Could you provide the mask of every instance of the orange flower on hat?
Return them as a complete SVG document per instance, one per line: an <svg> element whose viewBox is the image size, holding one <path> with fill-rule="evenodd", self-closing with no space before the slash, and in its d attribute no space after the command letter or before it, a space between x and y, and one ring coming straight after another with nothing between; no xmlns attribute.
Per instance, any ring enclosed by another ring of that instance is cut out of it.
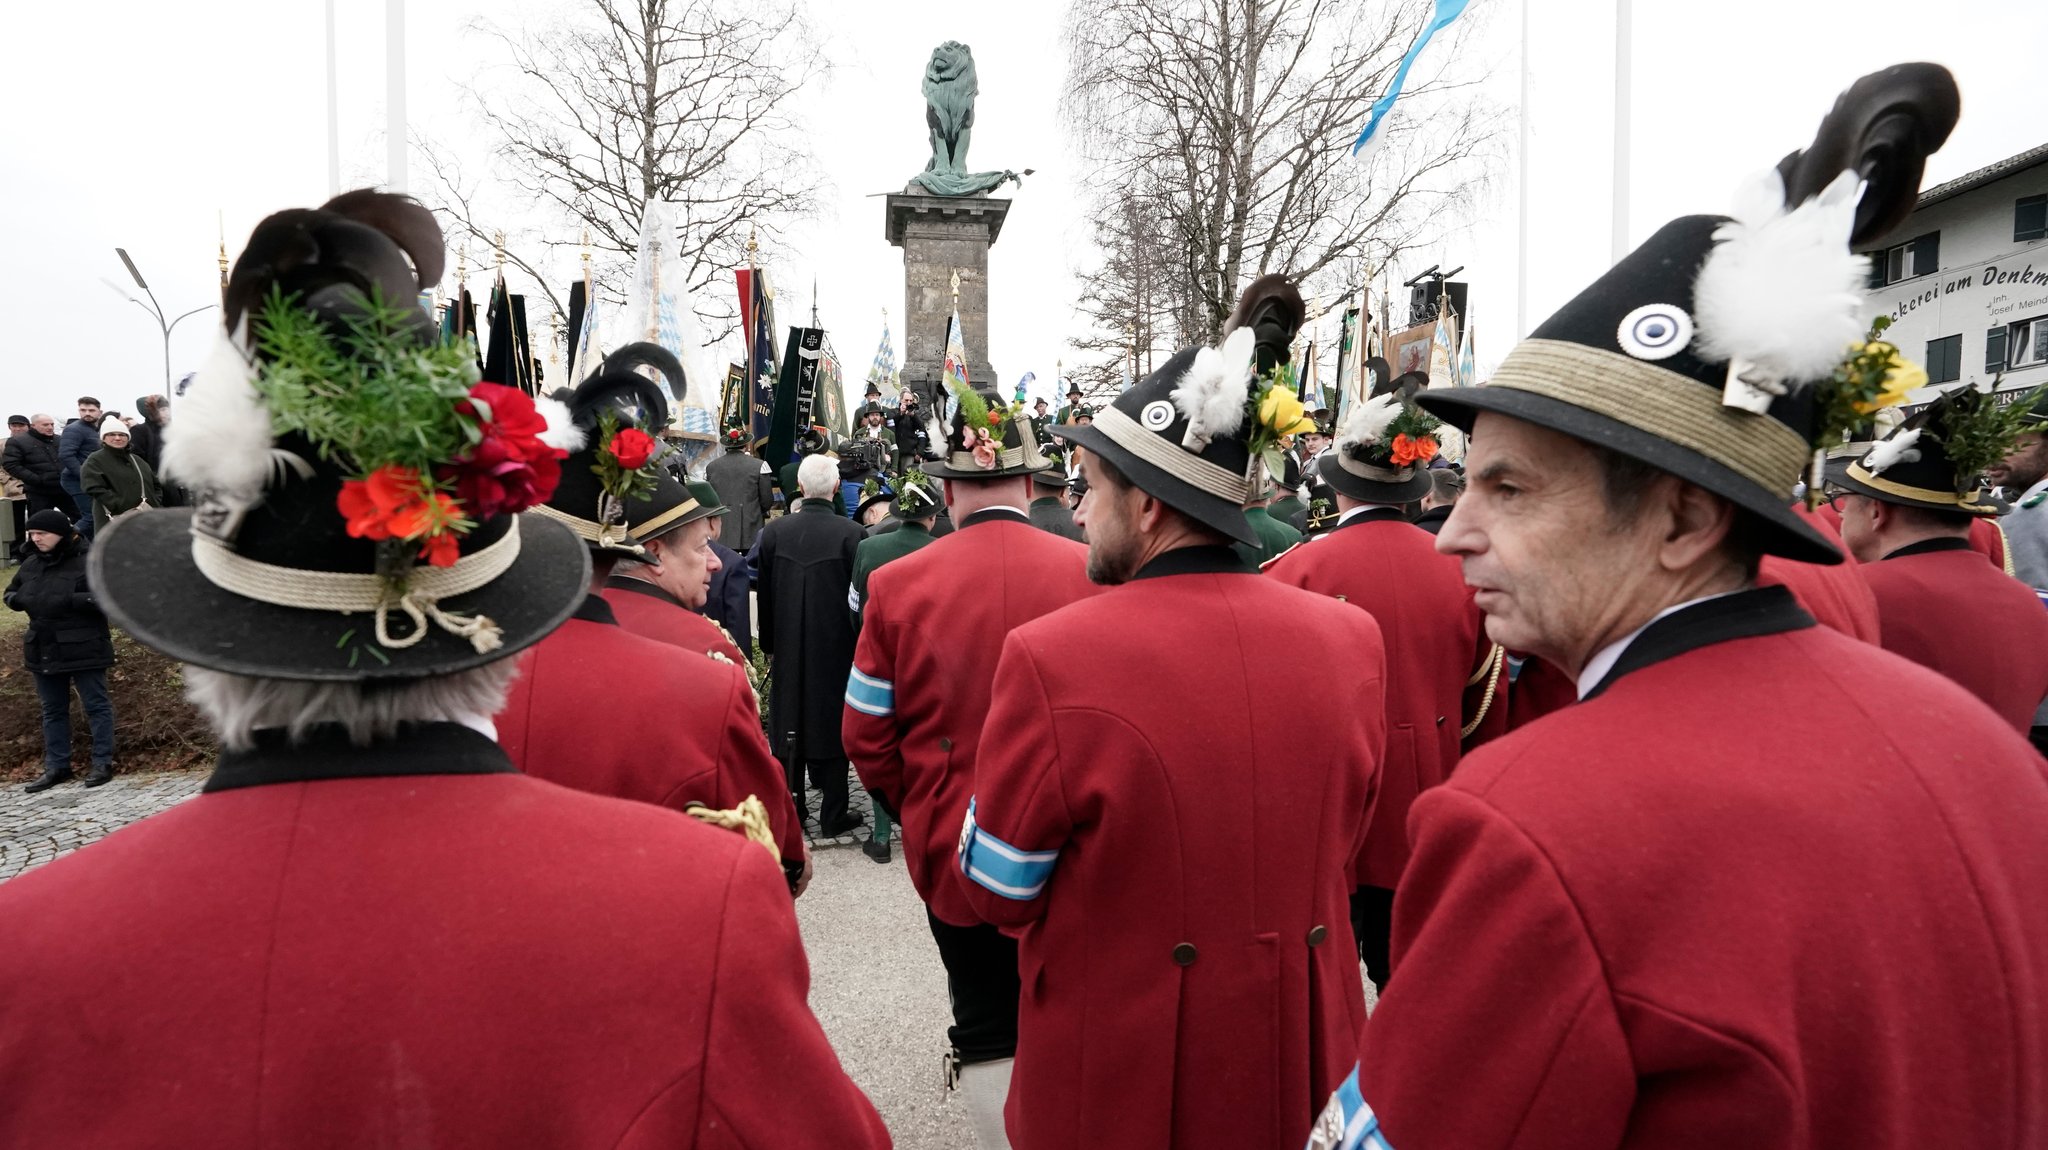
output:
<svg viewBox="0 0 2048 1150"><path fill-rule="evenodd" d="M1438 454L1439 444L1432 435L1412 436L1397 433L1390 446L1391 461L1396 466L1406 466L1419 462L1426 463Z"/></svg>
<svg viewBox="0 0 2048 1150"><path fill-rule="evenodd" d="M454 530L461 521L461 509L453 498L432 488L417 469L390 464L373 471L366 479L345 481L336 503L347 522L346 531L351 537L378 540L396 539L403 540L424 539L420 555L434 566L451 566L459 556L459 541Z"/></svg>

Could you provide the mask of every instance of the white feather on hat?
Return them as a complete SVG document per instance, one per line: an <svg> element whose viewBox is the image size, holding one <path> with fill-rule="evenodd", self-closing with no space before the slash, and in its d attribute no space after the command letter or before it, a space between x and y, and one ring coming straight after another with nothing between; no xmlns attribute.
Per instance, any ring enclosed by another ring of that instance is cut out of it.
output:
<svg viewBox="0 0 2048 1150"><path fill-rule="evenodd" d="M1855 171L1843 171L1817 196L1787 211L1782 178L1774 168L1749 181L1740 193L1733 218L1714 231L1715 244L1702 266L1695 284L1694 318L1702 355L1708 362L1743 362L1782 388L1803 386L1830 376L1848 348L1861 342L1866 325L1860 316L1869 261L1848 250L1862 181Z"/></svg>
<svg viewBox="0 0 2048 1150"><path fill-rule="evenodd" d="M1874 477L1892 466L1901 463L1917 462L1922 456L1916 445L1923 429L1917 427L1902 432L1892 438L1880 442L1867 453L1861 462L1862 469Z"/></svg>
<svg viewBox="0 0 2048 1150"><path fill-rule="evenodd" d="M1361 403L1353 405L1335 441L1336 449L1354 455L1362 448L1377 446L1383 442L1387 428L1399 415L1403 407L1397 393L1387 392Z"/></svg>
<svg viewBox="0 0 2048 1150"><path fill-rule="evenodd" d="M1248 328L1238 328L1225 339L1221 348L1202 348L1170 396L1178 410L1190 421L1182 445L1198 452L1215 439L1235 435L1243 425L1255 350L1255 334Z"/></svg>
<svg viewBox="0 0 2048 1150"><path fill-rule="evenodd" d="M572 414L566 403L550 396L539 396L534 401L536 411L545 420L547 427L539 438L550 447L572 453L581 449L587 438L583 430L574 423Z"/></svg>

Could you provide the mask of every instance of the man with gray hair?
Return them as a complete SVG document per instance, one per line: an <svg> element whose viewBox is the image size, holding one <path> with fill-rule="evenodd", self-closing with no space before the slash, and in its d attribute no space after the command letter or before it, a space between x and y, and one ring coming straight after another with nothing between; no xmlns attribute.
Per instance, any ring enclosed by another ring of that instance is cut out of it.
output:
<svg viewBox="0 0 2048 1150"><path fill-rule="evenodd" d="M364 191L260 223L227 287L224 326L264 352L223 345L192 391L164 458L198 503L110 522L89 556L92 597L133 638L186 663L189 692L224 747L203 795L0 886L1 1146L409 1144L886 1147L887 1131L843 1071L805 1002L807 976L792 907L769 848L675 811L561 787L514 771L491 724L522 652L583 604L592 565L570 527L522 511L556 487L561 427L516 389L480 382L469 350L441 342L411 300L442 273L441 237L430 213L407 198ZM344 401L254 385L267 372L309 373L339 361L409 364L411 372Z"/></svg>
<svg viewBox="0 0 2048 1150"><path fill-rule="evenodd" d="M769 704L771 739L800 813L805 811L803 777L806 771L821 797L817 817L821 836L829 838L847 833L863 821L848 809L848 763L841 741L841 704L855 648L855 632L847 607L862 528L835 510L832 501L839 487L837 460L820 452L802 458L795 476L802 500L794 512L766 524L760 536L757 587L761 649L773 659Z"/></svg>

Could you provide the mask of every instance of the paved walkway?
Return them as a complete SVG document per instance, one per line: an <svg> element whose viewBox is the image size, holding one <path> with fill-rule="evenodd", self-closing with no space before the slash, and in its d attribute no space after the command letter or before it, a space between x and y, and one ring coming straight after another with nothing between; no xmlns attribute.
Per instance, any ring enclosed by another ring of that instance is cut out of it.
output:
<svg viewBox="0 0 2048 1150"><path fill-rule="evenodd" d="M93 842L119 828L196 795L207 777L203 771L118 775L112 782L88 791L74 780L35 795L25 794L17 783L0 788L0 881Z"/></svg>

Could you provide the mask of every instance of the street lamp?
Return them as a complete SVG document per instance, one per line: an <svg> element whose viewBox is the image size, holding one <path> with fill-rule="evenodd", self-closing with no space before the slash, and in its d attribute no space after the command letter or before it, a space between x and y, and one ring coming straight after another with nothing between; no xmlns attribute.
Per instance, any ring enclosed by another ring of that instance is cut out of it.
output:
<svg viewBox="0 0 2048 1150"><path fill-rule="evenodd" d="M136 299L109 282L109 286L149 313L159 324L162 333L164 353L165 394L170 394L172 387L171 376L170 337L177 324L186 318L217 306L213 304L203 305L166 322L164 312L129 255L124 248L116 247L116 252L137 286L142 289L149 298L148 305Z"/></svg>

